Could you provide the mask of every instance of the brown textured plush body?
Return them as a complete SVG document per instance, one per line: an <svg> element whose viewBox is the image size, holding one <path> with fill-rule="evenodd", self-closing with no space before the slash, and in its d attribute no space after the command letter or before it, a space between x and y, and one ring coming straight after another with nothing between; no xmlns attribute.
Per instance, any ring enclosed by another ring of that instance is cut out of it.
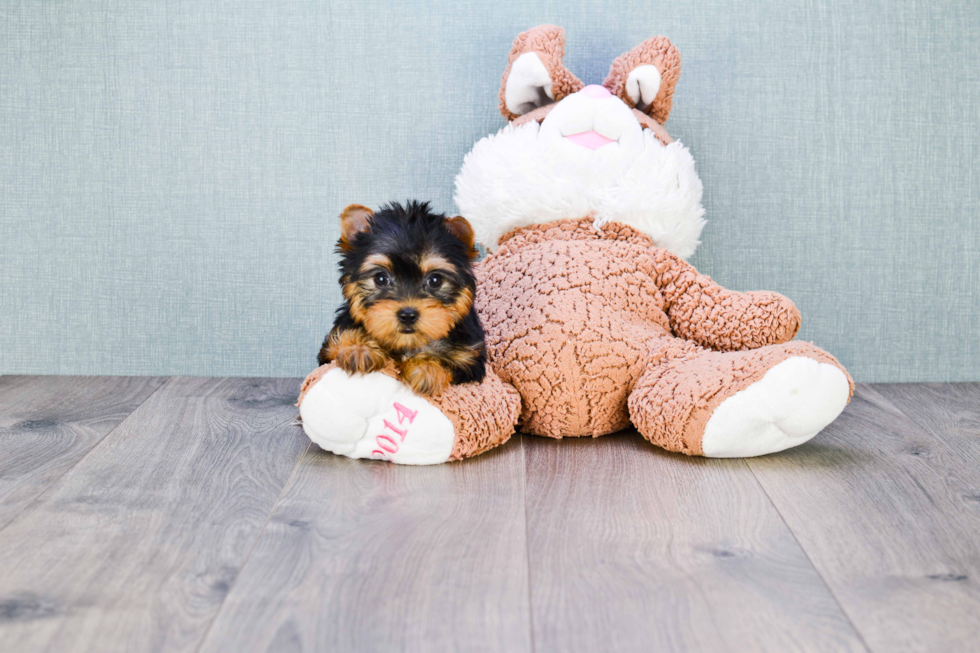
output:
<svg viewBox="0 0 980 653"><path fill-rule="evenodd" d="M670 450L699 454L702 425L715 405L755 381L781 359L801 355L836 364L833 358L808 343L786 343L797 333L801 318L791 300L772 292L739 293L726 290L665 249L659 248L647 237L620 223L610 223L598 231L588 219L560 221L518 229L502 237L500 247L479 266L477 307L486 332L489 358L500 379L513 384L523 397L521 428L528 433L553 437L596 436L618 431L632 421L647 438Z"/></svg>
<svg viewBox="0 0 980 653"><path fill-rule="evenodd" d="M515 420L523 432L556 438L605 435L632 425L649 441L670 451L714 457L760 456L806 443L841 413L854 389L848 374L833 357L810 343L791 341L800 328L800 314L790 300L774 292L735 292L726 290L682 260L696 250L703 225L702 188L689 151L665 130L680 72L680 54L666 37L652 37L616 59L602 85L585 85L564 66L565 34L559 26L543 25L519 34L513 44L499 90L500 110L510 125L474 145L455 180L457 206L485 245L495 250L475 268L475 309L484 327L488 367L485 382L452 387L428 402L452 423L456 441L448 460L471 456L505 440ZM329 450L357 457L365 454L332 436L335 423L356 424L372 415L333 420L333 414L313 430ZM331 391L309 406L326 406L346 414L341 389ZM372 353L358 349L358 360L373 361ZM401 380L413 384L403 365Z"/></svg>

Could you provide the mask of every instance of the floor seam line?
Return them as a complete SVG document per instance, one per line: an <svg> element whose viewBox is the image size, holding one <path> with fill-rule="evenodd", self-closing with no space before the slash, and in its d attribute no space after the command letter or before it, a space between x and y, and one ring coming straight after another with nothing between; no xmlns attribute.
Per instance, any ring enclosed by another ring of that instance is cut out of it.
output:
<svg viewBox="0 0 980 653"><path fill-rule="evenodd" d="M80 458L70 465L40 493L5 523L0 526L0 533L24 514L45 496L55 485L99 447L117 430L131 418L133 414L175 377L161 377L165 380L136 406L115 426L104 435L86 452Z"/></svg>
<svg viewBox="0 0 980 653"><path fill-rule="evenodd" d="M534 634L534 616L531 587L531 574L530 570L531 564L528 513L527 474L527 450L525 443L524 435L522 432L520 440L521 445L522 475L522 485L524 505L524 514L527 585L528 602L529 632L531 648L532 653L536 650Z"/></svg>
<svg viewBox="0 0 980 653"><path fill-rule="evenodd" d="M235 578L230 585L221 603L201 637L195 652L199 652L209 635L233 590L262 538L274 512L280 503L283 496L295 477L303 460L314 444L310 442L299 459L268 513L266 519L257 534L255 541L239 567Z"/></svg>
<svg viewBox="0 0 980 653"><path fill-rule="evenodd" d="M845 619L852 629L861 644L868 653L874 653L874 649L866 641L863 634L852 620L851 616L808 553L774 501L748 461L744 457L741 461L749 471L760 488L799 548L805 558L837 605Z"/></svg>
<svg viewBox="0 0 980 653"><path fill-rule="evenodd" d="M906 420L919 431L927 434L933 439L943 443L941 435L935 432L932 425L927 423L923 423L918 420L891 397L877 389L876 386L900 385L927 385L924 383L911 383L907 384L895 383L882 383L880 384L859 384L869 386L877 394L888 402ZM952 383L944 385L957 385ZM955 455L956 451L950 451Z"/></svg>

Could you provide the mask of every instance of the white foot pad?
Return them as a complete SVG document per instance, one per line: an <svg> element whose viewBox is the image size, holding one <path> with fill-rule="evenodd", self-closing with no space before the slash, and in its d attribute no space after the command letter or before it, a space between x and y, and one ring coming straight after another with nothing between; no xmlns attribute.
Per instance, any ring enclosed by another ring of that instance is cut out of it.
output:
<svg viewBox="0 0 980 653"><path fill-rule="evenodd" d="M767 371L764 377L722 402L715 410L706 425L702 442L703 455L707 457L753 457L780 451L805 443L831 422L843 411L849 397L849 385L845 374L837 367L805 357L796 356L786 359Z"/></svg>
<svg viewBox="0 0 980 653"><path fill-rule="evenodd" d="M300 406L300 413L305 431L312 441L325 450L352 458L370 458L402 464L426 465L446 462L451 454L455 438L453 425L442 412L395 378L379 373L348 375L343 369L331 369L307 392Z"/></svg>

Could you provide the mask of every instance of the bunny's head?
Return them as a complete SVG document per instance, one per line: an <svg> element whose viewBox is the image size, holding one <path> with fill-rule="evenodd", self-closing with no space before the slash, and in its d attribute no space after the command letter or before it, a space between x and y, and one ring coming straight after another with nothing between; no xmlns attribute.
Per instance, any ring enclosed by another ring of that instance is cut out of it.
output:
<svg viewBox="0 0 980 653"><path fill-rule="evenodd" d="M467 156L456 180L455 200L461 212L475 228L477 239L492 250L502 234L517 227L563 219L591 218L598 229L610 220L625 223L649 235L656 243L685 258L694 252L703 226L702 187L689 151L669 136L663 126L671 110L673 93L680 71L680 55L667 38L653 37L615 60L603 85L585 85L563 66L564 29L553 26L540 26L517 36L500 86L500 111L509 122L502 130L479 141Z"/></svg>

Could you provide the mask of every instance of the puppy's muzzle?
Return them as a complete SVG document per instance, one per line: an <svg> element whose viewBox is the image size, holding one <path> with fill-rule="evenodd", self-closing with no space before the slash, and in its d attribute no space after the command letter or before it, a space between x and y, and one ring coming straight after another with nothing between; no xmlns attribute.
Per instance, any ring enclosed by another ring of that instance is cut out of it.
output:
<svg viewBox="0 0 980 653"><path fill-rule="evenodd" d="M415 325L419 318L419 311L413 308L407 307L405 308L401 308L396 314L397 318L402 325L406 327L411 327Z"/></svg>

